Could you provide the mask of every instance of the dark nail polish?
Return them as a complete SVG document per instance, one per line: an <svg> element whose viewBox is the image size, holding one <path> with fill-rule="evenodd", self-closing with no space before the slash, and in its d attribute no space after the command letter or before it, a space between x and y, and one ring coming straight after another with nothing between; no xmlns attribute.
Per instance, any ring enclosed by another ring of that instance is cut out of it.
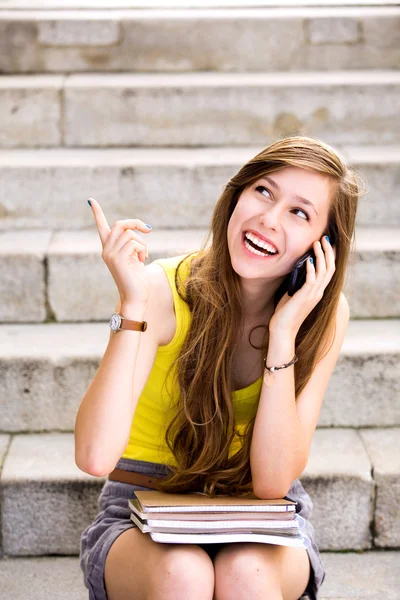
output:
<svg viewBox="0 0 400 600"><path fill-rule="evenodd" d="M314 262L312 257L309 258L311 259L309 259L312 264L314 263L312 262Z"/></svg>
<svg viewBox="0 0 400 600"><path fill-rule="evenodd" d="M325 236L325 238L330 244L330 241L329 236Z"/></svg>
<svg viewBox="0 0 400 600"><path fill-rule="evenodd" d="M91 207L91 203L89 199L88 201L87 201L90 207Z"/></svg>

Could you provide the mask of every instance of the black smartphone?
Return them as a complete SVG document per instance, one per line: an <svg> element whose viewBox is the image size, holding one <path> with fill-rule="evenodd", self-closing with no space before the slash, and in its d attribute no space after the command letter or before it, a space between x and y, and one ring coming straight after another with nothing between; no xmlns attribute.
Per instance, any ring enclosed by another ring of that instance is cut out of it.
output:
<svg viewBox="0 0 400 600"><path fill-rule="evenodd" d="M314 267L316 264L316 257L314 251L310 250L298 260L291 274L288 287L288 295L293 296L304 284L306 280L306 263L309 258L312 257L314 262ZM327 235L329 236L331 245L335 245L335 236L333 232L328 232Z"/></svg>

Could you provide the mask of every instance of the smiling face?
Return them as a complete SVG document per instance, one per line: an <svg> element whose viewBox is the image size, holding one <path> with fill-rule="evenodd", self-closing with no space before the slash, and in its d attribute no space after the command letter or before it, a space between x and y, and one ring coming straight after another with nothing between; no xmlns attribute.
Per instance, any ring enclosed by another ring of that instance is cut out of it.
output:
<svg viewBox="0 0 400 600"><path fill-rule="evenodd" d="M251 279L263 277L269 279L283 279L294 267L299 258L311 248L314 241L319 240L326 231L332 186L331 181L328 177L310 170L290 166L279 171L263 176L242 191L228 225L227 240L233 269L242 277ZM258 245L262 239L267 239L279 251L274 255L256 254L250 250L254 243ZM245 241L244 232L250 232L250 241Z"/></svg>

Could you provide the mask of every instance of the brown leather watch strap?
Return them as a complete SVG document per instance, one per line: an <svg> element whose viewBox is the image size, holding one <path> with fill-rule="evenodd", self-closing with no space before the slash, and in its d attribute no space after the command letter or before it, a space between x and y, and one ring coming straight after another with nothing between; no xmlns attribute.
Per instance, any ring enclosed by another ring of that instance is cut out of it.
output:
<svg viewBox="0 0 400 600"><path fill-rule="evenodd" d="M120 330L131 330L144 332L147 328L147 322L145 321L140 321L142 322L130 320L123 318L121 320Z"/></svg>

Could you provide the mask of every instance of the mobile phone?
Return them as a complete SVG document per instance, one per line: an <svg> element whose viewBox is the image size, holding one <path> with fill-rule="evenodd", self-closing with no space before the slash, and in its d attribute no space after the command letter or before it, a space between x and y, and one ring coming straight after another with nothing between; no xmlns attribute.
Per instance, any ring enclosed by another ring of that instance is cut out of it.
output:
<svg viewBox="0 0 400 600"><path fill-rule="evenodd" d="M309 258L312 257L315 265L316 263L316 257L314 251L310 250L298 260L291 274L288 287L288 295L293 296L304 284L306 280L306 263ZM327 233L329 236L331 245L334 245L335 241L335 236L332 231Z"/></svg>

